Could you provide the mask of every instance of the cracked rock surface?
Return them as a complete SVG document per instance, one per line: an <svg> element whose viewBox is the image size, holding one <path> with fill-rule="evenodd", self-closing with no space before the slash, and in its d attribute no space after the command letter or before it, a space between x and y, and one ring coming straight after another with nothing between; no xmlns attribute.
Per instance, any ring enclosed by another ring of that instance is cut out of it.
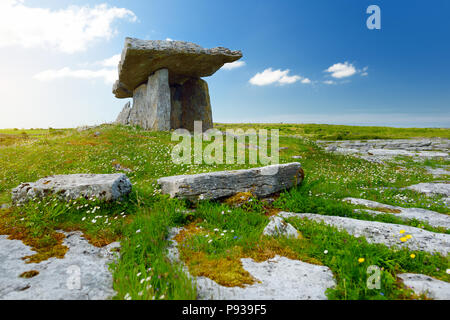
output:
<svg viewBox="0 0 450 320"><path fill-rule="evenodd" d="M240 259L244 269L248 271L257 281L255 284L244 287L225 287L206 277L196 277L198 299L205 300L215 299L216 300L326 300L325 290L336 285L332 272L328 267L315 265L296 260L292 260L284 257L277 256L264 262L259 263L247 258ZM173 261L180 261L176 242L173 238L183 229L177 228L171 228L169 235L170 244L168 257ZM191 277L189 273L188 268L184 266L184 271Z"/></svg>
<svg viewBox="0 0 450 320"><path fill-rule="evenodd" d="M426 294L430 298L437 300L450 300L450 283L436 279L426 275L409 273L396 275L402 279L404 284L414 290L418 294Z"/></svg>
<svg viewBox="0 0 450 320"><path fill-rule="evenodd" d="M450 234L436 233L413 227L403 225L386 223L374 221L368 221L336 216L328 216L316 214L304 213L299 213L281 212L277 215L284 218L305 218L319 222L323 222L328 225L334 226L341 230L345 230L350 234L356 237L364 236L369 243L381 243L391 247L395 246L400 247L408 247L412 250L426 251L432 253L437 252L443 255L447 255L450 250ZM411 235L412 238L403 243L400 239L406 235ZM404 233L399 233L404 229Z"/></svg>
<svg viewBox="0 0 450 320"><path fill-rule="evenodd" d="M441 227L450 228L450 216L433 211L420 208L405 208L397 206L388 205L369 200L353 198L347 198L342 199L355 205L363 205L369 208L382 208L401 212L397 213L388 213L394 215L406 220L416 219L422 221L426 222L432 226L437 227ZM355 209L358 211L363 210L368 212L374 215L386 214L386 212L376 211L377 210Z"/></svg>
<svg viewBox="0 0 450 320"><path fill-rule="evenodd" d="M66 236L63 244L69 248L63 259L51 258L40 263L26 264L21 258L35 253L30 248L18 240L8 240L6 236L0 236L0 300L105 300L114 296L112 273L108 270L108 266L115 258L114 248L119 248L119 243L113 243L103 248L97 248L84 239L81 232L63 232ZM37 275L31 278L21 278L21 274L29 271L39 271Z"/></svg>

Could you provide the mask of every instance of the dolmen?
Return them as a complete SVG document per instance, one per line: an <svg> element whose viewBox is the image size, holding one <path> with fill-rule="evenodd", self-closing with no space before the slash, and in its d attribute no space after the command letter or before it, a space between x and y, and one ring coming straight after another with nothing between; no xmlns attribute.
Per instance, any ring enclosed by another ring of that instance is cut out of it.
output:
<svg viewBox="0 0 450 320"><path fill-rule="evenodd" d="M22 183L17 187L12 190L12 200L14 204L21 204L34 199L43 198L49 196L57 196L64 200L74 200L82 197L87 199L94 198L103 201L113 201L118 200L129 194L132 189L132 185L128 177L124 174L84 174L56 175L43 178L35 182Z"/></svg>
<svg viewBox="0 0 450 320"><path fill-rule="evenodd" d="M239 60L242 56L241 51L234 51L221 47L206 49L194 43L178 41L144 40L127 37L118 68L119 78L113 86L113 94L118 98L133 98L133 104L127 103L115 122L125 125L137 125L144 129L154 131L168 131L174 129L184 128L192 132L194 128L194 121L201 121L204 132L213 127L212 114L208 84L201 78L211 76L225 64Z"/></svg>
<svg viewBox="0 0 450 320"><path fill-rule="evenodd" d="M264 167L230 171L222 171L205 173L190 175L184 175L165 177L157 179L163 194L171 195L169 197L184 198L192 201L203 200L210 200L233 196L238 193L249 192L258 197L264 197L293 187L301 183L304 178L304 174L300 163L295 162L293 163L272 165Z"/></svg>

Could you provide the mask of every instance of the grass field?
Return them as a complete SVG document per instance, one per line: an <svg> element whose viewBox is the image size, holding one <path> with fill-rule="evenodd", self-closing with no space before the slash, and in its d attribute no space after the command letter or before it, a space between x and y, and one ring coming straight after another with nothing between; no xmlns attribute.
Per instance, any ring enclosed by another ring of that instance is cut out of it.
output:
<svg viewBox="0 0 450 320"><path fill-rule="evenodd" d="M245 130L248 128L261 129L276 129L280 130L280 135L297 135L314 140L358 140L381 139L398 139L421 138L450 138L450 130L443 128L399 128L387 127L365 126L328 125L323 124L216 124L215 127L221 130L230 129L241 128Z"/></svg>
<svg viewBox="0 0 450 320"><path fill-rule="evenodd" d="M420 298L403 288L395 274L402 272L422 273L450 282L448 257L403 249L395 250L382 245L375 245L330 227L307 220L292 219L291 223L301 232L303 238L294 240L261 237L261 233L268 222L269 216L280 210L344 216L368 220L375 220L417 226L436 232L449 233L449 230L434 228L423 223L402 221L393 214L374 216L353 214L354 206L342 202L343 197L357 197L400 206L424 208L448 214L448 209L439 197L427 197L412 191L399 191L398 188L435 179L423 168L423 163L405 161L401 168L394 162L383 165L369 162L350 156L331 154L320 149L313 141L319 139L356 139L434 137L450 138L450 129L409 129L312 125L230 125L216 124L217 128L275 128L280 130L281 163L293 162L292 156L301 156L301 162L306 175L304 182L290 191L281 193L272 205L255 198L239 207L220 202L203 201L195 204L162 196L156 182L159 177L222 170L247 168L251 165L224 164L178 165L171 162L171 149L178 142L171 142L170 133L144 131L137 128L107 125L79 132L75 129L55 130L0 130L0 203L10 203L10 190L22 182L34 181L48 175L79 173L116 173L115 164L132 171L127 174L133 184L133 193L124 201L105 204L93 199L82 199L68 203L54 199L32 202L24 206L0 210L0 234L7 234L14 239L20 239L35 249L36 255L27 258L31 262L41 261L53 256L60 257L65 253L61 236L56 230L81 230L93 245L101 246L121 240L121 259L112 266L116 299L194 299L196 294L194 285L181 270L181 265L172 263L166 258L168 228L176 226L186 226L186 231L177 239L183 260L193 275L205 275L226 286L250 284L252 281L238 260L243 257L251 257L260 262L277 254L291 258L327 266L332 270L338 285L326 293L330 299L403 299ZM365 285L367 266L374 264L382 267L382 289L369 291ZM448 164L443 160L437 160L430 165Z"/></svg>

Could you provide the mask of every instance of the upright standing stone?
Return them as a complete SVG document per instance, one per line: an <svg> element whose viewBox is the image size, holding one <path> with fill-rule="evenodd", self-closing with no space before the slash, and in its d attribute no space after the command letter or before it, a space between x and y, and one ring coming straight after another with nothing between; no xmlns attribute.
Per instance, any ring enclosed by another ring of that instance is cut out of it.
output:
<svg viewBox="0 0 450 320"><path fill-rule="evenodd" d="M116 123L120 124L127 125L129 124L129 120L131 109L131 103L129 102L127 102L119 115L116 120Z"/></svg>
<svg viewBox="0 0 450 320"><path fill-rule="evenodd" d="M213 127L211 106L209 94L208 85L204 80L197 78L191 78L182 85L171 85L171 128L174 129L183 128L194 132L194 121L202 121L202 129L205 131Z"/></svg>
<svg viewBox="0 0 450 320"><path fill-rule="evenodd" d="M169 131L171 128L170 123L171 105L169 81L169 74L167 69L160 69L148 78L147 92L150 110L150 115L155 116L148 119L149 126L145 129L152 129L158 131Z"/></svg>
<svg viewBox="0 0 450 320"><path fill-rule="evenodd" d="M205 80L192 78L184 83L182 87L182 127L190 131L194 131L194 121L202 121L202 129L205 131L213 127L212 114L208 85Z"/></svg>
<svg viewBox="0 0 450 320"><path fill-rule="evenodd" d="M138 125L145 129L159 131L166 131L170 130L170 118L171 108L170 89L168 81L168 69L162 69L157 71L148 78L148 84L143 84L136 88L133 93L133 107L130 114L128 123Z"/></svg>

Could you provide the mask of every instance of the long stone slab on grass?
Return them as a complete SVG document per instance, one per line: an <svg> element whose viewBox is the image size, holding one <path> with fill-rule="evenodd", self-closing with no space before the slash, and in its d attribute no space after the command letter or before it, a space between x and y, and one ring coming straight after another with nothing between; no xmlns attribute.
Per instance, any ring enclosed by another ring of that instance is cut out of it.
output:
<svg viewBox="0 0 450 320"><path fill-rule="evenodd" d="M386 213L394 215L402 219L407 220L417 219L417 220L426 222L430 225L434 227L441 227L450 228L450 215L440 213L433 211L420 208L405 208L397 206L393 206L380 203L373 201L363 199L353 198L347 198L343 199L343 200L356 205L361 205L365 206L369 208L378 209L384 211L370 210L362 209L374 215L386 214ZM357 209L358 213L361 210Z"/></svg>
<svg viewBox="0 0 450 320"><path fill-rule="evenodd" d="M53 195L57 195L66 200L72 199L76 199L80 197L89 198L93 197L105 201L114 201L130 193L132 188L131 182L125 174L86 174L56 175L43 178L35 182L23 183L11 191L13 203L22 203L35 198L41 198Z"/></svg>
<svg viewBox="0 0 450 320"><path fill-rule="evenodd" d="M158 182L161 186L163 194L169 194L171 197L184 198L192 200L215 199L231 196L237 193L244 192L249 192L258 197L267 196L283 190L288 189L300 183L303 178L303 173L300 163L294 162L294 163L274 165L258 168L230 171L225 171L205 173L192 175L183 175L160 178Z"/></svg>
<svg viewBox="0 0 450 320"><path fill-rule="evenodd" d="M417 250L431 252L437 252L443 255L447 255L450 250L450 234L436 233L409 226L371 221L359 220L345 217L318 215L320 214L300 213L281 212L277 215L286 218L306 218L318 222L323 222L328 225L334 226L341 230L345 230L350 234L356 237L364 236L369 243L379 243L387 245L389 247L407 247L411 250ZM400 239L408 236L412 238L403 243Z"/></svg>
<svg viewBox="0 0 450 320"><path fill-rule="evenodd" d="M436 279L426 275L420 274L406 273L397 275L403 281L404 285L413 289L416 294L426 294L430 298L437 300L450 300L450 283Z"/></svg>

